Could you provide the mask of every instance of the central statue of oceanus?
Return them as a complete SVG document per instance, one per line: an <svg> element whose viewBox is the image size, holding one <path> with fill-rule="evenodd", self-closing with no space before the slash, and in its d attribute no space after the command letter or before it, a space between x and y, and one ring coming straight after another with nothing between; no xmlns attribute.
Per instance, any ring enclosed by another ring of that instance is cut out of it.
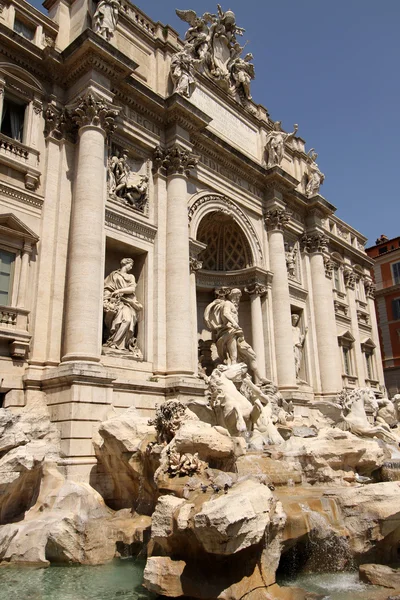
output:
<svg viewBox="0 0 400 600"><path fill-rule="evenodd" d="M240 289L234 288L223 298L218 298L207 306L204 315L204 321L207 328L214 334L215 342L220 360L226 364L233 365L239 362L244 362L252 372L256 383L259 383L263 381L258 368L256 359L256 355L252 347L246 342L243 331L239 324L239 319L238 310L240 299L242 294Z"/></svg>

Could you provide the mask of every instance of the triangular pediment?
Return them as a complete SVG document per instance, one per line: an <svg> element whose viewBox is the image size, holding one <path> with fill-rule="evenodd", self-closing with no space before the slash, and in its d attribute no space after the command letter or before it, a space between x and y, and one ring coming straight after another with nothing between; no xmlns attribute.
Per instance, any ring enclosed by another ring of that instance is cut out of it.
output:
<svg viewBox="0 0 400 600"><path fill-rule="evenodd" d="M376 348L376 344L374 342L371 338L367 338L361 342L362 349L365 350L372 350Z"/></svg>
<svg viewBox="0 0 400 600"><path fill-rule="evenodd" d="M36 243L40 238L18 218L14 214L10 213L5 214L0 214L0 230L10 236L16 236L20 238L22 237L26 240L32 243Z"/></svg>
<svg viewBox="0 0 400 600"><path fill-rule="evenodd" d="M354 336L352 335L350 331L346 331L346 332L340 335L339 338L342 344L345 343L349 344L353 344L355 340Z"/></svg>

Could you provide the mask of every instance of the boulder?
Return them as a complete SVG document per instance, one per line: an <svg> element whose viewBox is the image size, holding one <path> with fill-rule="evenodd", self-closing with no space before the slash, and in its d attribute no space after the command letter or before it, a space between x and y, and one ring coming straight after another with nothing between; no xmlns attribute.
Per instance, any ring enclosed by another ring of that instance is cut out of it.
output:
<svg viewBox="0 0 400 600"><path fill-rule="evenodd" d="M200 511L194 516L193 531L199 543L205 551L212 554L223 555L233 554L260 542L270 524L276 508L276 502L270 490L265 486L250 480L245 480L234 485L227 494L222 495L203 504Z"/></svg>
<svg viewBox="0 0 400 600"><path fill-rule="evenodd" d="M212 467L223 468L222 470L231 470L236 455L241 455L244 451L242 446L222 427L215 427L201 421L188 420L183 422L171 443L172 449L176 451L180 454L188 453L193 454L197 453L200 459L206 462Z"/></svg>
<svg viewBox="0 0 400 600"><path fill-rule="evenodd" d="M140 416L135 408L131 407L121 414L101 423L93 440L96 456L99 462L95 486L107 502L110 507L116 510L127 508L133 509L137 512L150 515L154 509L157 493L153 478L154 470L151 464L147 450L150 443L155 443L156 437L155 427L148 425L148 419Z"/></svg>
<svg viewBox="0 0 400 600"><path fill-rule="evenodd" d="M379 564L364 564L359 566L359 576L362 581L372 584L394 589L400 589L400 569L394 569L388 566Z"/></svg>
<svg viewBox="0 0 400 600"><path fill-rule="evenodd" d="M164 557L158 556L148 558L146 564L144 574L144 580L146 588L150 591L162 596L173 597L185 596L182 586L181 578L186 565L183 560L173 560L169 557Z"/></svg>

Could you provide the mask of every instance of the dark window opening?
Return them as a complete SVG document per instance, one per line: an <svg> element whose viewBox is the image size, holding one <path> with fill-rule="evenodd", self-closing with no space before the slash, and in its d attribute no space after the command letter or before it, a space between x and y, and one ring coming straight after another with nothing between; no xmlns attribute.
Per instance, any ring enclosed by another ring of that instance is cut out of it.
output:
<svg viewBox="0 0 400 600"><path fill-rule="evenodd" d="M379 254L381 254L386 253L388 249L387 250L387 246L386 246L379 248Z"/></svg>
<svg viewBox="0 0 400 600"><path fill-rule="evenodd" d="M13 30L18 33L27 39L32 41L34 39L35 33L35 28L25 23L19 19L15 18Z"/></svg>
<svg viewBox="0 0 400 600"><path fill-rule="evenodd" d="M10 99L6 97L4 101L0 132L3 134L22 143L23 137L24 122L25 114L26 104Z"/></svg>

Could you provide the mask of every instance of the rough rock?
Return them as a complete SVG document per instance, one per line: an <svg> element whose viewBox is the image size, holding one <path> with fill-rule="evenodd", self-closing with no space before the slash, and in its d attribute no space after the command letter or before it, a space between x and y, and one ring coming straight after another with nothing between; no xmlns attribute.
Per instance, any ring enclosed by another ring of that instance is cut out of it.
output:
<svg viewBox="0 0 400 600"><path fill-rule="evenodd" d="M149 514L153 511L157 495L153 479L154 470L151 465L147 451L148 445L155 442L156 438L155 428L148 425L148 419L139 415L135 408L131 407L120 415L114 417L100 424L98 432L93 441L96 455L99 462L97 477L96 488L106 500L108 505L114 509L131 508L142 514Z"/></svg>
<svg viewBox="0 0 400 600"><path fill-rule="evenodd" d="M363 556L370 562L392 563L398 560L397 550L400 543L400 505L399 501L400 487L400 482L384 482L362 486L364 485L342 489L338 492L325 490L324 497L334 499L342 523L349 533L349 541L355 555Z"/></svg>
<svg viewBox="0 0 400 600"><path fill-rule="evenodd" d="M172 533L174 526L174 515L182 506L186 504L185 500L176 497L171 495L166 495L159 498L156 508L152 516L152 538L163 538L167 537Z"/></svg>
<svg viewBox="0 0 400 600"><path fill-rule="evenodd" d="M147 589L162 596L177 597L185 595L183 590L181 578L187 563L182 560L173 560L169 557L158 557L148 557L146 564L144 574L144 579Z"/></svg>
<svg viewBox="0 0 400 600"><path fill-rule="evenodd" d="M356 472L368 476L380 467L390 455L389 450L375 440L369 439L362 439L348 432L344 432L339 429L325 429L320 430L317 438L301 438L291 437L280 450L279 459L294 464L299 464L309 483L339 483L345 481L352 482Z"/></svg>
<svg viewBox="0 0 400 600"><path fill-rule="evenodd" d="M272 519L276 506L276 502L271 492L267 487L250 480L246 480L237 484L230 489L228 493L206 502L195 516L193 529L196 537L205 551L212 554L223 555L233 554L248 547L259 543Z"/></svg>
<svg viewBox="0 0 400 600"><path fill-rule="evenodd" d="M273 459L264 454L256 453L249 453L237 459L236 464L237 471L239 476L251 475L263 480L269 484L278 485L290 485L297 484L302 482L302 470L300 464L287 462L280 460Z"/></svg>
<svg viewBox="0 0 400 600"><path fill-rule="evenodd" d="M52 562L84 564L100 564L112 560L117 553L118 543L124 546L131 545L144 540L143 531L150 528L150 518L117 513L108 508L99 494L87 484L67 481L59 474L55 466L46 465L42 486L35 505L26 513L23 521L6 525L0 528L0 560L4 563L34 564L45 566Z"/></svg>
<svg viewBox="0 0 400 600"><path fill-rule="evenodd" d="M214 427L206 423L199 421L185 421L180 428L171 443L174 450L181 454L188 453L194 454L198 453L200 459L208 463L212 467L226 467L222 470L230 470L236 454L243 454L243 447L237 444L236 440L230 436L228 432L221 427Z"/></svg>
<svg viewBox="0 0 400 600"><path fill-rule="evenodd" d="M361 580L368 583L394 589L400 589L400 569L394 569L386 565L374 564L364 564L359 566L359 575Z"/></svg>

